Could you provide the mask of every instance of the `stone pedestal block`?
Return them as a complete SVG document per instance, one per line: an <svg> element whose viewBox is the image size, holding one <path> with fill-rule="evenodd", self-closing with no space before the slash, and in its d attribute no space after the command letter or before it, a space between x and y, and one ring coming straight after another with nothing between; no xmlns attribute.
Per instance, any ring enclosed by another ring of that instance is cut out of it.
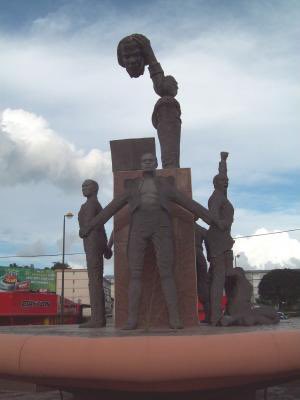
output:
<svg viewBox="0 0 300 400"><path fill-rule="evenodd" d="M175 244L175 258L174 273L178 294L180 315L185 327L198 325L197 306L197 296L195 262L194 223L193 215L179 206L174 204L172 208L173 224ZM143 286L140 306L138 327L146 329L158 327L168 327L167 309L161 287L153 246L149 244L145 257L142 281ZM114 244L115 266L115 315L116 327L122 327L127 319L129 270L128 266L127 251L129 224L129 217L128 208L124 207L114 218ZM158 176L174 176L176 188L188 196L192 196L190 169L166 169L157 171ZM114 195L118 197L124 190L124 180L141 176L142 171L119 171L114 174Z"/></svg>

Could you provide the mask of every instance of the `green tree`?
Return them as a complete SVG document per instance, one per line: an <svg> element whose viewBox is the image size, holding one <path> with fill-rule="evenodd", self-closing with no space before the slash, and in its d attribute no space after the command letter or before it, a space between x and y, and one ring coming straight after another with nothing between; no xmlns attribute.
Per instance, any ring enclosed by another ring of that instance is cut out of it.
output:
<svg viewBox="0 0 300 400"><path fill-rule="evenodd" d="M276 269L272 270L265 275L260 282L258 288L258 292L260 297L260 301L263 302L270 303L274 305L278 305L280 311L285 305L285 308L295 304L300 300L300 271L293 269Z"/></svg>
<svg viewBox="0 0 300 400"><path fill-rule="evenodd" d="M58 262L54 262L52 267L51 268L52 270L65 269L69 269L71 268L69 264L65 263L64 264L60 262L56 261Z"/></svg>
<svg viewBox="0 0 300 400"><path fill-rule="evenodd" d="M19 265L15 263L11 263L10 265L9 263L9 268L21 268L32 269L36 268L34 266L34 264L26 265Z"/></svg>

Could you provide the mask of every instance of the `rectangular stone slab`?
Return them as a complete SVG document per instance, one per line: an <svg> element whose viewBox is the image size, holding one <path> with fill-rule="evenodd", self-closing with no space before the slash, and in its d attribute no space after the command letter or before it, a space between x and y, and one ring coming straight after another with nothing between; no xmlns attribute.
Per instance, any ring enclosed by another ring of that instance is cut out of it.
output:
<svg viewBox="0 0 300 400"><path fill-rule="evenodd" d="M185 327L198 325L197 306L197 296L195 262L194 223L193 215L181 207L174 204L172 208L173 223L175 242L175 260L174 271L179 301L180 314ZM146 251L142 282L142 297L140 305L138 328L145 328L168 327L168 321L167 310L160 283L153 246L151 244ZM129 215L127 205L114 218L114 252L115 274L115 318L116 327L122 327L127 319L129 273L127 255L128 234L129 226ZM174 176L177 189L189 196L192 196L190 169L166 169L157 171L158 176ZM120 195L124 189L124 180L141 176L142 171L125 171L114 173L114 196Z"/></svg>
<svg viewBox="0 0 300 400"><path fill-rule="evenodd" d="M120 171L139 170L141 161L141 156L146 153L151 153L156 155L155 138L151 137L149 138L128 139L116 140L110 141L111 154L112 160L112 168L113 172Z"/></svg>

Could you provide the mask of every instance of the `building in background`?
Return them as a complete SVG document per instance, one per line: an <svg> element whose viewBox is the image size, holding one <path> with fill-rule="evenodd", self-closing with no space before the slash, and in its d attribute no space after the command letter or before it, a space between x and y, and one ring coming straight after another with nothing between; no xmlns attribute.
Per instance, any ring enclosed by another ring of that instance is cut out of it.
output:
<svg viewBox="0 0 300 400"><path fill-rule="evenodd" d="M29 325L55 324L60 323L61 317L60 294L56 294L56 272L50 269L36 269L32 266L26 266L22 267L12 263L9 267L0 267L0 325ZM82 322L82 307L66 299L64 303L64 324L76 324Z"/></svg>
<svg viewBox="0 0 300 400"><path fill-rule="evenodd" d="M89 291L88 288L88 276L87 269L65 269L64 276L64 293L65 297L75 303L78 303L84 305L90 305ZM110 280L104 277L103 283L105 296L105 300L106 314L111 316L113 312L113 299ZM56 293L61 295L61 290L62 270L56 270ZM84 308L83 312L83 316L86 317L90 316L90 308Z"/></svg>
<svg viewBox="0 0 300 400"><path fill-rule="evenodd" d="M267 274L270 270L247 270L245 271L246 277L249 281L252 284L253 288L252 302L255 303L259 296L258 292L258 288L259 284L263 277L263 276Z"/></svg>

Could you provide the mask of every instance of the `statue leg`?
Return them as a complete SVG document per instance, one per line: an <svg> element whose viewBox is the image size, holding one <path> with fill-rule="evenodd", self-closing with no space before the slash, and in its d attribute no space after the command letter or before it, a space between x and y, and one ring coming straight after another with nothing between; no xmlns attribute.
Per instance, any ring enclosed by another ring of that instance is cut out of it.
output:
<svg viewBox="0 0 300 400"><path fill-rule="evenodd" d="M167 120L162 122L158 124L157 131L161 149L161 159L163 168L180 168L180 144L181 128L181 124L178 120L171 121Z"/></svg>
<svg viewBox="0 0 300 400"><path fill-rule="evenodd" d="M229 250L224 253L225 268L226 274L227 275L232 275L233 269L233 259L234 261L233 251L231 250Z"/></svg>
<svg viewBox="0 0 300 400"><path fill-rule="evenodd" d="M161 281L161 285L167 306L169 317L169 324L172 329L181 329L183 326L179 315L178 306L177 291L174 278L173 270L174 260L174 256L173 233L170 226L159 227L152 237L154 246L159 273Z"/></svg>
<svg viewBox="0 0 300 400"><path fill-rule="evenodd" d="M179 125L179 123L176 124L176 129L174 129L174 141L175 145L174 150L174 159L176 168L180 168L180 150L181 132L181 121Z"/></svg>
<svg viewBox="0 0 300 400"><path fill-rule="evenodd" d="M210 287L210 321L211 325L217 325L220 320L222 316L221 303L225 281L225 267L224 254L219 255L219 256L211 258L210 271L211 282Z"/></svg>
<svg viewBox="0 0 300 400"><path fill-rule="evenodd" d="M85 328L94 328L103 327L106 325L105 310L105 301L103 285L103 256L101 250L92 248L86 250L87 267L89 283L88 283L90 299L91 311L91 320L87 322L80 325L80 327Z"/></svg>
<svg viewBox="0 0 300 400"><path fill-rule="evenodd" d="M255 308L251 310L242 314L241 314L239 318L237 318L236 325L248 326L261 325L267 325L274 324L278 322L278 320L271 318L271 316L266 314L259 308Z"/></svg>
<svg viewBox="0 0 300 400"><path fill-rule="evenodd" d="M202 302L205 314L205 321L208 321L209 319L210 308L209 303L209 282L207 270L207 265L206 260L203 254L200 250L196 250L196 261L197 283L197 291L199 299Z"/></svg>
<svg viewBox="0 0 300 400"><path fill-rule="evenodd" d="M259 325L260 324L274 324L279 323L280 319L275 309L269 306L262 305L262 306L253 309L252 312L254 312L257 317Z"/></svg>
<svg viewBox="0 0 300 400"><path fill-rule="evenodd" d="M147 245L147 238L143 234L143 232L137 231L132 230L130 235L128 247L129 273L130 272L129 284L128 293L128 319L126 324L123 328L129 330L137 328L139 307L141 295L141 280L144 262L144 258L145 252Z"/></svg>

